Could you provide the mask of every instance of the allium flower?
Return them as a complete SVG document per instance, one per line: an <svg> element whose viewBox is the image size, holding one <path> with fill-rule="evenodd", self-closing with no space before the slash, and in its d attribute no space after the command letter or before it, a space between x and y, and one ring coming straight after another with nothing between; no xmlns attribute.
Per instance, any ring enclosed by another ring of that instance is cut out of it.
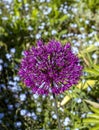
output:
<svg viewBox="0 0 99 130"><path fill-rule="evenodd" d="M53 40L51 40L48 44L44 44L40 39L37 43L37 47L33 47L30 49L24 52L24 56L25 56L22 60L21 65L19 70L19 74L22 80L26 85L32 89L33 93L42 94L46 94L46 95L50 92L56 94L63 92L69 88L73 85L77 84L78 81L82 73L82 67L79 63L79 60L77 56L72 53L71 47L69 43L65 44L67 45L62 46L60 42Z"/></svg>

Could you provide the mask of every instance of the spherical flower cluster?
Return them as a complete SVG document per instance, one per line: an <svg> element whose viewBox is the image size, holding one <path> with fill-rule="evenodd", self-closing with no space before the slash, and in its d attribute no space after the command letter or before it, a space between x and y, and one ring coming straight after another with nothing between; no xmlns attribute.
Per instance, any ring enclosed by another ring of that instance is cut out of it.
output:
<svg viewBox="0 0 99 130"><path fill-rule="evenodd" d="M71 46L68 42L67 44L63 46L60 42L53 40L51 40L48 44L44 44L40 39L37 43L37 47L33 47L26 51L24 51L24 58L22 59L19 71L19 74L22 80L26 85L32 89L33 93L42 94L40 95L51 93L58 94L63 92L69 88L73 85L77 84L78 81L82 73L82 67L79 63L79 58L75 55L73 53L71 49Z"/></svg>

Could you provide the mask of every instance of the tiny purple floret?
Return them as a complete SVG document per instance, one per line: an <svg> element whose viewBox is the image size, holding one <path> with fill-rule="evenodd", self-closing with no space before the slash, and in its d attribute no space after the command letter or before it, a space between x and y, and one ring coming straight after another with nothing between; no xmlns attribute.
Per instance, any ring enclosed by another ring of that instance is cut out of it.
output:
<svg viewBox="0 0 99 130"><path fill-rule="evenodd" d="M20 74L21 79L25 84L27 86L31 88L33 92L34 93L44 95L42 94L46 94L46 95L51 92L51 93L58 94L64 92L64 91L69 89L72 86L78 83L78 79L79 81L81 74L82 76L82 71L83 67L81 66L79 62L79 58L74 54L73 53L71 49L71 45L68 43L65 45L64 46L59 42L55 40L51 40L48 44L44 44L41 40L39 40L36 47L33 47L26 51L24 51L24 58L22 59L19 71L19 76Z"/></svg>

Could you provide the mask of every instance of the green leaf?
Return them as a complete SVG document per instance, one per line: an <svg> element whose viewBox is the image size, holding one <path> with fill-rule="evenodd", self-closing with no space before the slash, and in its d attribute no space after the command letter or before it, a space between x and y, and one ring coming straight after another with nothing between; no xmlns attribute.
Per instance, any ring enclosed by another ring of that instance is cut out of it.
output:
<svg viewBox="0 0 99 130"><path fill-rule="evenodd" d="M95 65L93 66L96 71L99 72L99 65Z"/></svg>
<svg viewBox="0 0 99 130"><path fill-rule="evenodd" d="M68 18L68 17L69 16L65 15L61 17L59 21L62 22Z"/></svg>
<svg viewBox="0 0 99 130"><path fill-rule="evenodd" d="M99 125L95 125L96 126L90 129L92 130L99 130Z"/></svg>
<svg viewBox="0 0 99 130"><path fill-rule="evenodd" d="M99 71L95 70L96 69L85 68L84 70L90 74L92 75L99 76Z"/></svg>
<svg viewBox="0 0 99 130"><path fill-rule="evenodd" d="M82 120L84 121L82 122L86 123L91 124L89 123L98 124L99 123L99 119L95 119L87 118Z"/></svg>
<svg viewBox="0 0 99 130"><path fill-rule="evenodd" d="M33 19L37 18L38 11L35 7L35 9L33 9L32 14Z"/></svg>
<svg viewBox="0 0 99 130"><path fill-rule="evenodd" d="M95 108L99 108L99 103L94 102L89 100L85 100L87 103L91 105Z"/></svg>
<svg viewBox="0 0 99 130"><path fill-rule="evenodd" d="M82 50L82 53L86 53L84 54L92 52L97 50L97 47L95 45L91 45L86 48L87 49Z"/></svg>
<svg viewBox="0 0 99 130"><path fill-rule="evenodd" d="M92 118L99 119L99 115L97 114L87 114L87 117Z"/></svg>
<svg viewBox="0 0 99 130"><path fill-rule="evenodd" d="M91 110L96 113L99 114L99 108L91 107L90 108Z"/></svg>
<svg viewBox="0 0 99 130"><path fill-rule="evenodd" d="M65 96L63 100L61 102L61 106L65 105L68 101L69 103L69 100L73 97L69 96Z"/></svg>
<svg viewBox="0 0 99 130"><path fill-rule="evenodd" d="M85 89L89 87L89 86L92 87L94 86L97 80L93 80L89 79L90 80L86 80L83 84L82 82L77 85L78 88L81 89Z"/></svg>

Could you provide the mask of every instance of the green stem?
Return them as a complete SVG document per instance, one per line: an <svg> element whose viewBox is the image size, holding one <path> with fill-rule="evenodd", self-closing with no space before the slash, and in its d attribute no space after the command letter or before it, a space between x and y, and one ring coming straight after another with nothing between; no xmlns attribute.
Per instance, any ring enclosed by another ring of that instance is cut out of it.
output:
<svg viewBox="0 0 99 130"><path fill-rule="evenodd" d="M58 109L56 99L55 94L53 92L53 97L54 101L55 109L57 117L58 125L58 129L61 130L62 130L60 121L58 113Z"/></svg>

